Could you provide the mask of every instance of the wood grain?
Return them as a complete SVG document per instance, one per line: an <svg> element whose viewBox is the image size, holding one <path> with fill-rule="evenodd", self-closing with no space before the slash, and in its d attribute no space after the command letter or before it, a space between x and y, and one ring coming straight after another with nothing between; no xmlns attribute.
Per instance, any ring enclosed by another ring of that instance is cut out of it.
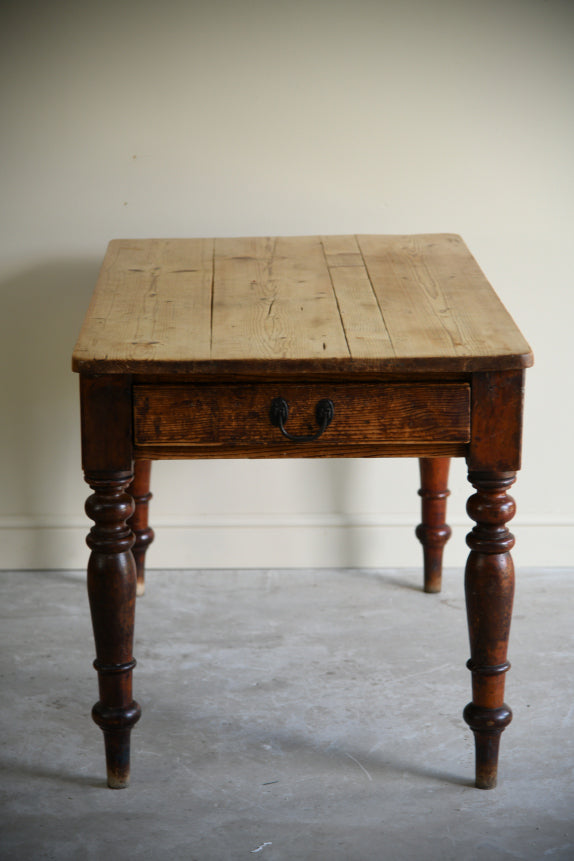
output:
<svg viewBox="0 0 574 861"><path fill-rule="evenodd" d="M424 235L402 237L360 236L358 240L397 358L444 356L466 358L476 357L498 359L511 356L520 356L528 363L530 350L510 316L494 292L460 237L456 235Z"/></svg>
<svg viewBox="0 0 574 861"><path fill-rule="evenodd" d="M135 361L144 366L185 355L191 348L196 361L209 360L211 353L211 299L214 240L117 240L110 243L99 278L74 354L74 365L82 370L85 365L91 365L93 370L112 372L131 371Z"/></svg>
<svg viewBox="0 0 574 861"><path fill-rule="evenodd" d="M530 349L459 236L438 234L414 236L269 237L227 239L114 240L110 245L73 357L73 369L85 373L243 374L378 373L470 372L519 369L533 364Z"/></svg>
<svg viewBox="0 0 574 861"><path fill-rule="evenodd" d="M421 507L422 521L415 530L416 535L423 546L424 564L424 591L428 593L437 593L441 591L442 575L443 549L451 534L451 530L446 521L447 499L449 495L448 481L450 458L446 457L421 458L419 462L421 485L419 492L422 503Z"/></svg>
<svg viewBox="0 0 574 861"><path fill-rule="evenodd" d="M225 385L134 386L134 410L135 442L137 446L154 445L223 446L247 444L256 446L284 448L284 439L278 429L272 426L269 416L271 401L278 396L285 398L289 406L288 430L295 435L306 435L316 431L315 408L320 399L329 398L334 402L335 416L321 438L321 443L335 447L341 444L361 445L386 443L443 442L467 442L470 434L470 386L463 384L364 384L358 385L332 384ZM290 443L295 453L301 449L302 443Z"/></svg>
<svg viewBox="0 0 574 861"><path fill-rule="evenodd" d="M94 523L89 536L88 588L96 646L100 696L92 714L105 736L109 786L120 788L129 781L129 734L141 711L132 697L133 629L137 572L131 547L143 552L153 535L146 522L151 459L262 457L421 457L423 521L417 532L426 550L426 588L438 589L442 547L449 533L444 518L448 458L466 456L475 492L466 508L476 525L466 540L471 550L465 573L474 696L463 715L475 734L477 785L487 789L496 783L498 738L512 716L502 697L513 588L512 536L505 526L515 510L507 491L520 464L523 369L533 363L530 349L460 238L450 235L161 240L118 240L111 243L73 356L73 368L81 373L82 456L85 476L93 491L85 506ZM290 406L281 428L271 421L271 402L280 396ZM334 403L334 415L328 426L316 417L316 404L327 397Z"/></svg>
<svg viewBox="0 0 574 861"><path fill-rule="evenodd" d="M319 238L293 238L238 240L217 240L215 253L212 339L212 359L264 359L279 360L294 357L317 359L349 357L349 352L341 325L335 296L325 264L323 249Z"/></svg>
<svg viewBox="0 0 574 861"><path fill-rule="evenodd" d="M500 735L512 719L512 712L504 701L505 675L510 667L507 656L515 584L514 565L510 552L514 544L514 538L505 525L515 515L515 502L506 492L515 480L515 472L479 472L469 471L469 480L477 491L468 499L467 512L477 524L466 537L470 551L465 571L465 593L471 652L471 658L466 665L472 674L472 702L464 708L463 717L473 731L475 739L476 787L489 790L496 786Z"/></svg>
<svg viewBox="0 0 574 861"><path fill-rule="evenodd" d="M448 443L426 442L406 443L348 444L343 442L335 446L319 439L316 443L302 443L295 447L287 441L268 447L246 441L228 446L150 445L133 447L136 457L150 458L154 461L159 460L179 460L192 458L198 460L247 458L252 459L332 458L404 458L465 457L467 447L466 443Z"/></svg>

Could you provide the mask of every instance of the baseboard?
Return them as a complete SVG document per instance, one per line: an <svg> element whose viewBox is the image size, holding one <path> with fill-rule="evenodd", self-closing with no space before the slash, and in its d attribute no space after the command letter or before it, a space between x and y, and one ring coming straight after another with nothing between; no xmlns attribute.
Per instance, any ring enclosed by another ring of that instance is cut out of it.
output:
<svg viewBox="0 0 574 861"><path fill-rule="evenodd" d="M414 535L417 518L368 515L341 516L332 514L302 516L261 514L154 520L156 540L148 552L148 568L284 568L363 567L367 568L410 567L421 565L420 547ZM64 521L51 518L0 517L0 568L4 570L76 570L85 567L89 552L84 541L90 522L80 517ZM549 521L542 516L510 524L517 541L513 555L517 566L569 567L574 559L574 521ZM468 521L451 522L453 535L445 550L445 566L463 566L467 553L465 536L471 525Z"/></svg>

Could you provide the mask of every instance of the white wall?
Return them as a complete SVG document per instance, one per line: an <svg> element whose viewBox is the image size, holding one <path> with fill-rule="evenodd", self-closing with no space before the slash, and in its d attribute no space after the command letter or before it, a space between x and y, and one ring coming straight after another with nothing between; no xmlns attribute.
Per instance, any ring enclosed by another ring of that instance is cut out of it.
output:
<svg viewBox="0 0 574 861"><path fill-rule="evenodd" d="M113 237L451 231L461 233L535 349L536 367L528 373L523 471L517 484L516 559L522 565L571 565L574 559L572 436L573 295L574 5L570 0L214 0L4 2L0 51L2 103L0 314L1 394L0 567L82 567L87 559L83 502L88 492L80 473L77 380L68 361L107 241ZM149 566L416 565L420 551L411 529L419 520L416 461L337 461L156 463L152 517L159 537L149 553ZM451 521L456 527L446 564L459 565L465 560L465 463L453 462Z"/></svg>

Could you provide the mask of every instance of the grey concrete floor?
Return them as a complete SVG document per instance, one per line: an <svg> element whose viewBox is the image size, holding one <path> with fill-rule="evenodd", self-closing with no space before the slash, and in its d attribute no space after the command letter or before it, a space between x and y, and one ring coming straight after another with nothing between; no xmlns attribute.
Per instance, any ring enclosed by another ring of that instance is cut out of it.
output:
<svg viewBox="0 0 574 861"><path fill-rule="evenodd" d="M67 572L0 573L1 608L1 859L196 859L202 861L234 859L394 859L574 859L574 677L573 571L519 571L506 694L515 718L502 737L500 785L489 793L472 788L473 742L460 714L469 697L468 649L461 571L447 571L442 595L424 595L418 571L225 571L149 572L147 594L137 605L135 693L144 715L132 734L132 785L116 792L105 788L102 738L89 716L97 691L84 575Z"/></svg>

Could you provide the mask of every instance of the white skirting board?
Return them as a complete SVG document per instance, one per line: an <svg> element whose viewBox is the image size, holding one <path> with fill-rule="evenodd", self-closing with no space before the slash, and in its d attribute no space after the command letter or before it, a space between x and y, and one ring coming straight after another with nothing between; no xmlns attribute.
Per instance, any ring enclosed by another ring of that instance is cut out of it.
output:
<svg viewBox="0 0 574 861"><path fill-rule="evenodd" d="M421 565L421 548L414 534L417 518L359 515L348 518L335 515L236 515L189 518L185 520L163 519L151 523L156 533L155 541L148 551L147 564L149 568L284 568L359 567L364 568L411 567ZM50 518L0 518L0 570L83 569L90 554L84 540L92 521L77 517L60 523ZM513 555L517 566L567 567L572 565L574 558L574 522L567 520L556 522L540 517L508 524L517 541ZM453 535L445 548L445 567L463 566L467 555L465 536L473 524L468 521L451 521Z"/></svg>

